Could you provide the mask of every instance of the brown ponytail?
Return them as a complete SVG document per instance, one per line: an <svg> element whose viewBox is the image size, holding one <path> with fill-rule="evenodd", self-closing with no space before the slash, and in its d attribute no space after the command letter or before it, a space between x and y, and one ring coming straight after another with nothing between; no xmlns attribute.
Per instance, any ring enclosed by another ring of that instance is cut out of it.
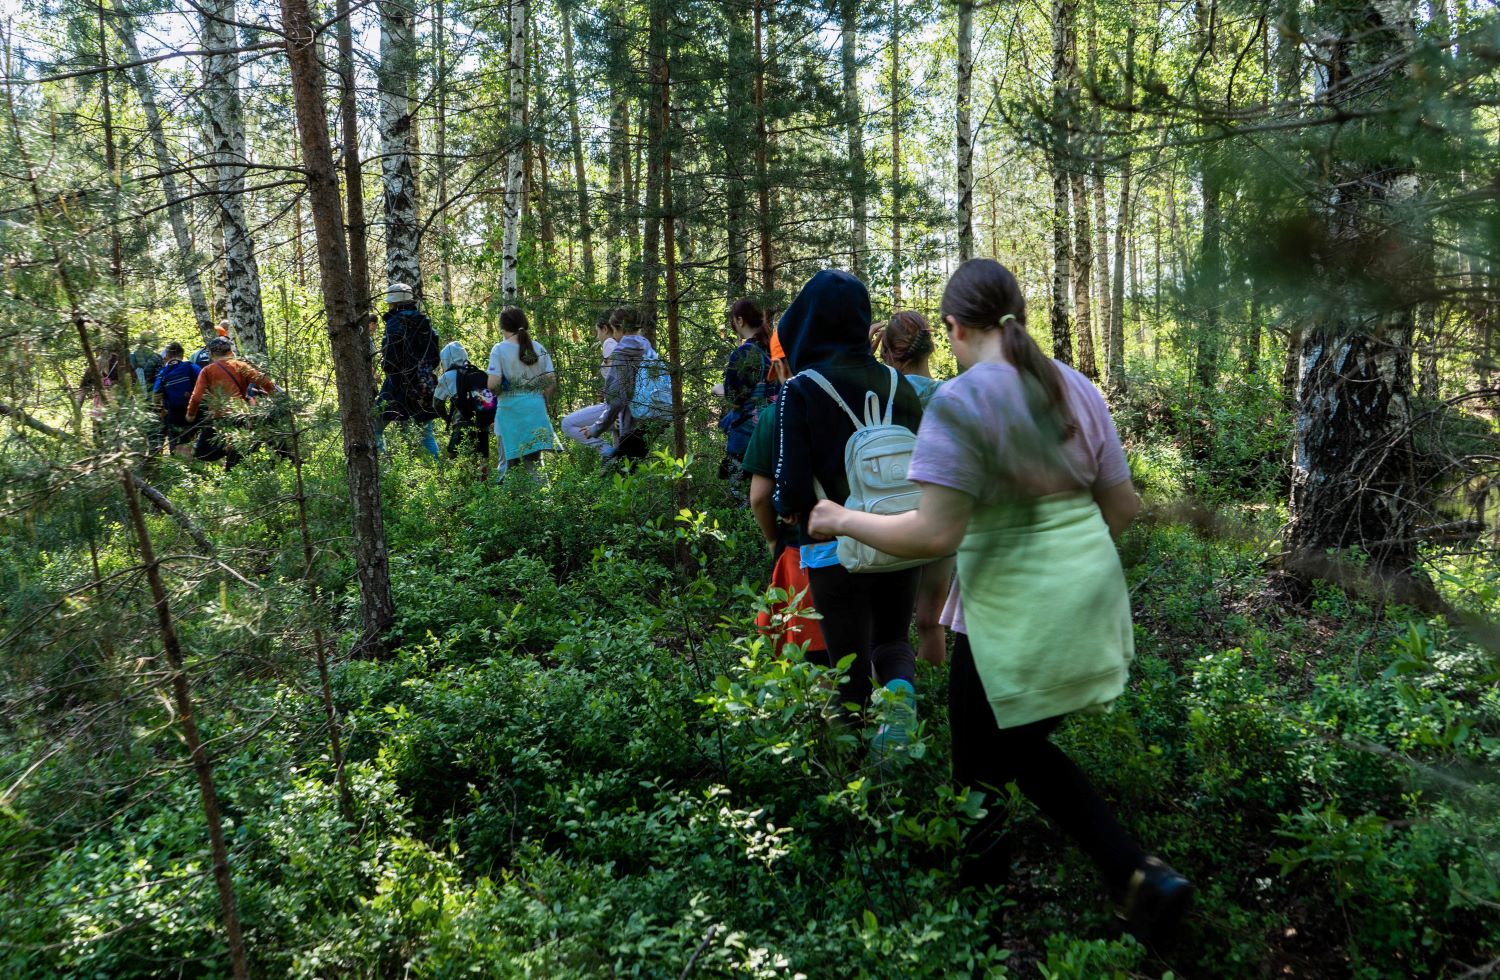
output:
<svg viewBox="0 0 1500 980"><path fill-rule="evenodd" d="M1061 376L1057 366L1042 351L1026 330L1025 298L1013 274L994 259L970 259L956 270L945 287L939 310L943 317L951 316L966 327L983 331L1001 330L1004 355L1021 375L1034 421L1043 431L1055 433L1060 443L1077 433L1078 425L1065 396Z"/></svg>
<svg viewBox="0 0 1500 980"><path fill-rule="evenodd" d="M506 306L500 314L500 323L502 334L507 333L515 335L521 363L529 366L537 363L539 358L529 334L529 322L523 311L516 306Z"/></svg>
<svg viewBox="0 0 1500 980"><path fill-rule="evenodd" d="M910 364L919 363L934 352L935 347L929 322L919 313L907 310L894 313L889 320L872 328L870 335L872 350L888 363L899 368Z"/></svg>
<svg viewBox="0 0 1500 980"><path fill-rule="evenodd" d="M742 319L746 323L755 328L755 334L751 339L757 345L764 349L769 350L770 340L770 332L765 320L764 315L758 306L752 299L742 298L733 305L730 311L731 322L736 318Z"/></svg>

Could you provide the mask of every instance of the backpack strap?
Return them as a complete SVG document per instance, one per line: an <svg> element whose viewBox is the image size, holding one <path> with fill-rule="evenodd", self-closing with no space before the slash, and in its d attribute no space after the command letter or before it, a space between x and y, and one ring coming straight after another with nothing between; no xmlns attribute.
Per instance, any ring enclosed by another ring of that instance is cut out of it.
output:
<svg viewBox="0 0 1500 980"><path fill-rule="evenodd" d="M248 387L243 384L237 372L228 367L227 363L223 361L215 361L210 364L210 367L221 367L230 379L238 392L242 400L248 401Z"/></svg>
<svg viewBox="0 0 1500 980"><path fill-rule="evenodd" d="M891 387L884 414L883 420L883 424L887 425L891 425L893 420L893 409L899 383L899 377L898 373L894 368L888 367L891 375Z"/></svg>
<svg viewBox="0 0 1500 980"><path fill-rule="evenodd" d="M867 427L868 423L868 404L867 408L867 420L862 422L825 377L813 369L806 369L799 374L810 379L827 393L834 400L850 419L857 430Z"/></svg>

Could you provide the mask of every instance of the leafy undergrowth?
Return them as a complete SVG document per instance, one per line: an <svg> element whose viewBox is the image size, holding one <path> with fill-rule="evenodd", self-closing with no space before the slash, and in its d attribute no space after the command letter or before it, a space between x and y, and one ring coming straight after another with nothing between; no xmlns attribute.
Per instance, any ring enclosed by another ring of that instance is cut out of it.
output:
<svg viewBox="0 0 1500 980"><path fill-rule="evenodd" d="M695 511L673 514L674 463L660 459L630 479L603 476L577 460L552 467L547 484L512 478L503 489L447 478L401 457L386 478L400 648L388 662L341 661L335 672L358 825L341 822L306 658L271 639L236 646L244 663L276 661L264 674L201 662L205 733L213 738L240 903L256 973L274 976L1118 976L1455 976L1492 959L1500 942L1500 862L1494 766L1500 755L1500 703L1493 660L1444 625L1322 591L1306 611L1267 602L1257 534L1209 536L1184 521L1142 525L1122 543L1137 612L1137 660L1130 689L1111 713L1071 719L1057 735L1147 845L1198 882L1201 898L1176 949L1160 958L1117 934L1092 868L1020 799L995 800L948 785L944 672L923 666L919 679L922 731L908 758L876 767L864 753L864 734L829 726L821 714L828 682L817 667L775 661L750 627L766 562L747 515L695 464ZM17 857L0 869L0 966L7 977L213 975L227 972L194 784L184 769L131 779L178 750L150 701L125 719L133 734L104 755L64 752L12 797L0 820L0 847ZM1014 811L1016 874L1004 895L966 894L955 884L956 845L965 824L994 805ZM14 730L0 744L8 770L22 769L40 729ZM690 551L697 571L680 576L671 565L676 549ZM272 532L248 524L237 533L247 550ZM188 641L222 651L226 637L205 629ZM266 493L270 471L229 494Z"/></svg>

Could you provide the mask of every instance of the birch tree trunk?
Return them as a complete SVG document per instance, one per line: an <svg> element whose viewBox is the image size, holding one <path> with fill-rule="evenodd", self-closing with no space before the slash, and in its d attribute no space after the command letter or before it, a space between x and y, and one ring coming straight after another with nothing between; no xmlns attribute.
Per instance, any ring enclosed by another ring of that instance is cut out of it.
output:
<svg viewBox="0 0 1500 980"><path fill-rule="evenodd" d="M501 291L504 304L513 305L518 302L518 255L525 172L525 81L524 77L526 0L509 0L509 53L508 64L509 94L509 137L511 141L507 164L507 175L504 200L504 230Z"/></svg>
<svg viewBox="0 0 1500 980"><path fill-rule="evenodd" d="M862 135L863 115L858 86L858 50L859 0L840 0L841 58L845 121L848 149L848 162L851 193L851 229L849 269L857 277L864 278L864 261L867 250L867 208L864 152Z"/></svg>
<svg viewBox="0 0 1500 980"><path fill-rule="evenodd" d="M189 218L175 176L176 165L170 153L156 100L156 95L145 70L134 34L132 15L122 10L120 15L110 20L132 66L128 73L140 103L165 199L169 219L177 249L177 267L186 285L195 321L201 336L205 342L214 336L213 321L200 276L201 257L196 253L189 227Z"/></svg>
<svg viewBox="0 0 1500 980"><path fill-rule="evenodd" d="M420 256L420 227L414 153L414 112L410 92L416 69L413 11L406 5L409 0L384 0L380 5L380 67L378 75L384 211L386 230L386 274L388 282L400 282L409 286L418 299L422 299L422 278Z"/></svg>
<svg viewBox="0 0 1500 980"><path fill-rule="evenodd" d="M956 110L957 229L959 262L969 261L974 253L973 205L973 136L971 122L971 110L973 63L972 43L974 0L959 0L957 45L958 63Z"/></svg>
<svg viewBox="0 0 1500 980"><path fill-rule="evenodd" d="M434 86L436 90L436 122L435 171L437 190L436 196L439 268L441 283L441 297L445 309L451 309L453 304L448 207L447 124L447 52L444 1L436 0L434 40L435 56Z"/></svg>
<svg viewBox="0 0 1500 980"><path fill-rule="evenodd" d="M1309 168L1326 182L1314 207L1325 241L1313 258L1313 280L1323 309L1302 333L1287 547L1288 567L1301 579L1320 577L1328 550L1364 549L1374 570L1400 593L1429 590L1408 576L1417 555L1411 532L1417 515L1410 421L1412 374L1413 309L1404 298L1418 291L1400 287L1422 268L1422 232L1408 212L1418 189L1407 148L1366 130L1361 136L1365 158L1337 159L1324 148ZM1411 0L1364 3L1322 2L1315 11L1331 69L1320 99L1333 109L1359 115L1387 107L1405 75L1403 69L1376 71L1408 58L1416 40ZM1351 124L1362 131L1380 126L1379 118Z"/></svg>
<svg viewBox="0 0 1500 980"><path fill-rule="evenodd" d="M1069 314L1071 271L1069 172L1071 161L1072 86L1076 83L1076 66L1073 56L1073 23L1077 0L1054 0L1052 11L1053 90L1052 95L1053 127L1050 157L1053 198L1052 233L1053 241L1053 267L1050 316L1054 358L1068 364L1073 362L1073 347Z"/></svg>
<svg viewBox="0 0 1500 980"><path fill-rule="evenodd" d="M578 209L578 225L582 256L583 277L585 285L593 285L596 275L592 236L593 231L580 120L578 88L574 62L574 46L571 2L561 0L559 7L564 54L565 84L568 101L568 114Z"/></svg>
<svg viewBox="0 0 1500 980"><path fill-rule="evenodd" d="M892 258L891 257L893 306L898 309L903 305L902 286L902 217L901 210L903 194L901 168L902 159L901 142L900 52L901 32L901 0L892 0L892 20L890 54L891 138Z"/></svg>
<svg viewBox="0 0 1500 980"><path fill-rule="evenodd" d="M1125 393L1127 384L1125 371L1124 340L1125 287L1127 252L1127 231L1132 221L1131 192L1133 156L1127 152L1122 165L1120 179L1120 195L1117 209L1114 248L1114 269L1108 328L1110 337L1108 367L1108 385L1111 396L1117 399ZM1127 11L1128 22L1126 38L1124 98L1126 109L1124 138L1129 145L1131 115L1133 111L1136 29L1133 11Z"/></svg>
<svg viewBox="0 0 1500 980"><path fill-rule="evenodd" d="M215 170L218 211L223 235L227 294L226 311L236 336L238 351L255 357L265 357L266 339L258 265L244 207L244 181L247 163L243 114L239 85L238 37L233 24L237 18L235 0L208 0L203 9L203 37L206 48L224 53L208 55L204 83L211 154Z"/></svg>
<svg viewBox="0 0 1500 980"><path fill-rule="evenodd" d="M365 308L357 303L345 241L338 184L334 173L323 87L323 69L317 58L306 0L280 0L301 153L317 243L321 285L332 355L350 501L353 548L363 630L354 652L363 657L381 657L386 651L385 636L395 619L382 514L378 456L375 449L373 368L365 328Z"/></svg>

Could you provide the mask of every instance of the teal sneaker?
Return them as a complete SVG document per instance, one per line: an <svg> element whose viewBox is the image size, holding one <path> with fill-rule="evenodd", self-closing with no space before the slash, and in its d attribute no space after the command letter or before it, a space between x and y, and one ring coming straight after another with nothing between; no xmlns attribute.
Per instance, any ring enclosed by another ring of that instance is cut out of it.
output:
<svg viewBox="0 0 1500 980"><path fill-rule="evenodd" d="M904 750L909 743L917 720L915 691L911 683L902 679L895 679L884 685L889 703L885 712L886 721L879 728L871 741L870 748L875 755L887 755Z"/></svg>

